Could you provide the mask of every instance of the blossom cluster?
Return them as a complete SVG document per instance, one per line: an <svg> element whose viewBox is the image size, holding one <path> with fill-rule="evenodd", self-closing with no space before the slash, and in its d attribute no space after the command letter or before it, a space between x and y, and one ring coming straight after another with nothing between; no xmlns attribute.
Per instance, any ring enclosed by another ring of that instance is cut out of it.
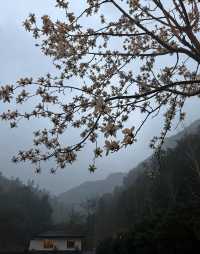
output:
<svg viewBox="0 0 200 254"><path fill-rule="evenodd" d="M0 120L9 121L11 128L18 127L23 119L29 120L41 118L47 119L47 125L45 129L34 132L33 147L26 151L20 151L13 160L15 162L28 160L37 165L35 171L40 172L40 162L54 159L58 168L63 168L72 163L77 159L78 152L89 142L94 146L94 156L93 163L88 167L91 172L96 171L95 160L106 154L116 152L136 142L137 135L147 120L152 116L156 117L160 112L164 112L163 125L160 136L152 139L150 146L155 148L161 146L178 113L180 122L184 120L185 116L183 109L187 98L200 95L200 75L199 71L200 57L199 30L200 32L199 2L194 0L182 1L171 1L171 5L164 1L153 0L149 1L131 0L126 1L104 0L86 0L81 14L74 13L70 6L70 0L56 0L56 7L63 11L66 18L55 20L48 15L42 16L40 21L33 13L24 21L24 28L33 34L34 38L38 40L38 46L45 55L53 59L53 63L59 74L54 77L49 73L45 76L37 79L27 77L19 79L15 84L7 84L0 87L0 101L7 103L14 103L18 109L0 113ZM73 138L77 141L69 145L66 138L74 127L80 136ZM106 5L117 14L112 17L107 17L104 11ZM33 106L31 111L26 110L26 105L29 101ZM134 120L137 113L141 114L141 121Z"/></svg>

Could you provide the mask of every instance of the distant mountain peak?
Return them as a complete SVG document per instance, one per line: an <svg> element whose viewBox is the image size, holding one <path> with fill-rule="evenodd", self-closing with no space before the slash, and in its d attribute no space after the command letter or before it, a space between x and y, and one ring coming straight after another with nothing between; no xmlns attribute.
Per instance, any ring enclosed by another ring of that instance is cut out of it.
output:
<svg viewBox="0 0 200 254"><path fill-rule="evenodd" d="M100 196L106 193L111 193L114 189L116 187L122 185L124 176L127 175L124 173L119 172L108 175L108 177L102 180L90 181L83 182L83 183L78 186L74 187L67 191L57 196L58 200L59 201L65 205L69 206L69 207L74 205L75 204L80 204L88 199L95 198Z"/></svg>
<svg viewBox="0 0 200 254"><path fill-rule="evenodd" d="M101 196L106 193L112 193L115 187L124 185L122 183L126 184L133 183L137 179L137 175L144 171L146 167L150 165L152 160L152 156L150 156L138 164L134 169L130 170L128 174L120 172L113 173L109 175L103 180L89 181L84 182L78 186L74 187L67 191L57 196L57 200L61 203L68 208L80 207L81 203L85 202L88 199L92 199ZM191 124L175 135L165 139L164 145L164 149L172 149L176 146L178 141L182 139L185 135L189 134L193 134L197 133L200 129L200 119Z"/></svg>

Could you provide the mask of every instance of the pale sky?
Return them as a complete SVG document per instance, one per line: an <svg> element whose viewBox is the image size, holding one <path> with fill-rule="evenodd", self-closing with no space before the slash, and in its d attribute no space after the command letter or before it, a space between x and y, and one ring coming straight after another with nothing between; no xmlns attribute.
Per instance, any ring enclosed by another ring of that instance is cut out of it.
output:
<svg viewBox="0 0 200 254"><path fill-rule="evenodd" d="M116 172L126 172L134 167L141 161L151 154L149 147L149 141L154 135L158 134L161 126L161 116L148 122L140 135L138 143L136 145L109 157L103 158L97 162L98 169L94 174L90 174L87 169L90 159L91 147L88 146L86 150L82 152L77 162L71 166L63 170L58 170L55 175L50 174L48 170L51 165L44 166L41 174L35 175L34 170L30 164L12 164L11 159L12 155L16 154L19 149L23 149L31 145L31 130L43 123L33 122L30 127L28 122L24 122L24 125L16 129L10 129L8 124L0 122L0 171L5 175L9 177L18 177L25 182L29 179L33 179L41 188L45 188L55 194L66 191L66 190L87 180L95 180L104 178L111 173ZM34 13L38 16L45 14L59 18L62 14L54 8L55 0L8 0L1 2L0 29L0 85L13 82L21 77L30 76L36 78L50 72L54 72L50 59L41 55L39 48L34 47L34 41L30 33L25 32L22 23L29 13ZM199 100L196 99L186 104L186 109L189 114L185 124L186 126L199 117ZM0 113L4 110L5 106L0 103ZM132 121L137 122L140 116L139 115ZM179 127L174 133L181 129Z"/></svg>

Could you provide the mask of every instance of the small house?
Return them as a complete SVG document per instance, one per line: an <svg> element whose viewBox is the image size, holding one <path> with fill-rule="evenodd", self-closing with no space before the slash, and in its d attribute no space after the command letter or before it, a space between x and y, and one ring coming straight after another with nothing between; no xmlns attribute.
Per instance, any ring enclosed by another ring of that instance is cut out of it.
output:
<svg viewBox="0 0 200 254"><path fill-rule="evenodd" d="M49 231L42 234L40 234L31 240L29 246L29 252L54 252L52 251L67 253L82 252L83 248L83 242L84 236L82 235L74 234L70 234L65 232L57 231Z"/></svg>

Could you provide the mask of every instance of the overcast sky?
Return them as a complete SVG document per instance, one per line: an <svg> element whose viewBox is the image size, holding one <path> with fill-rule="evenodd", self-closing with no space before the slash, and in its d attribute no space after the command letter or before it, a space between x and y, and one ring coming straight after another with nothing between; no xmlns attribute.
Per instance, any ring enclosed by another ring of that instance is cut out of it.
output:
<svg viewBox="0 0 200 254"><path fill-rule="evenodd" d="M97 162L98 169L94 174L90 174L87 170L91 148L87 147L85 151L81 153L79 160L73 165L63 170L59 170L55 175L50 174L48 170L49 165L44 166L41 174L36 175L30 164L12 164L11 158L18 150L28 147L31 143L31 128L38 127L40 123L34 122L30 128L29 121L15 130L9 128L8 124L0 122L0 171L5 175L11 177L18 177L25 182L29 179L33 179L41 188L45 188L55 194L65 191L73 186L77 185L86 180L90 181L104 178L112 172L126 172L134 167L143 159L150 155L151 151L148 146L150 139L159 132L161 126L160 122L162 118L158 118L148 122L144 128L136 145L121 152L113 155L108 158L103 158ZM59 18L60 12L54 8L55 0L8 0L1 2L0 31L0 85L12 82L21 77L29 76L36 77L44 75L46 73L54 71L50 59L42 55L39 49L34 46L34 41L29 33L25 32L22 23L29 13L34 13L38 16L45 14ZM194 100L186 104L186 110L190 113L185 124L186 126L199 117L199 100ZM4 110L4 105L0 104L0 112ZM140 116L137 117L132 121L137 122ZM179 127L174 133L181 129Z"/></svg>

